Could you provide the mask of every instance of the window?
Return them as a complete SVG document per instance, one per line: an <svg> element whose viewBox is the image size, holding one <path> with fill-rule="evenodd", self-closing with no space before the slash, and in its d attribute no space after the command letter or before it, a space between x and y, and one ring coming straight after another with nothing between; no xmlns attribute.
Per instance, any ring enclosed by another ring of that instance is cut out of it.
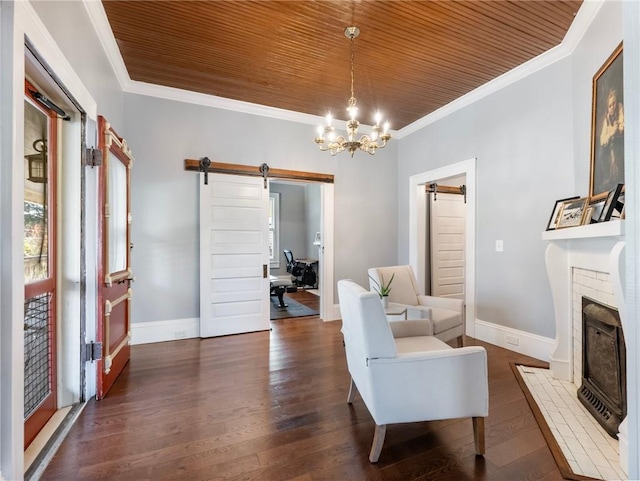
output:
<svg viewBox="0 0 640 481"><path fill-rule="evenodd" d="M280 209L279 207L280 193L270 193L269 216L269 248L270 268L279 268L279 251L280 253L279 244L279 213Z"/></svg>

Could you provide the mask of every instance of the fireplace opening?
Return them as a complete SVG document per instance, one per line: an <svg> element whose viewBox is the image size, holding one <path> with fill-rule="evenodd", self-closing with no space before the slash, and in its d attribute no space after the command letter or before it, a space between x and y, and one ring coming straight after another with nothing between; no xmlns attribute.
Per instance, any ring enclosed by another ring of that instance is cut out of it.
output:
<svg viewBox="0 0 640 481"><path fill-rule="evenodd" d="M587 297L582 297L582 337L583 341L582 366L582 384L578 391L578 397L582 403L609 435L617 439L619 425L626 416L627 412L626 387L626 353L623 332L618 311Z"/></svg>

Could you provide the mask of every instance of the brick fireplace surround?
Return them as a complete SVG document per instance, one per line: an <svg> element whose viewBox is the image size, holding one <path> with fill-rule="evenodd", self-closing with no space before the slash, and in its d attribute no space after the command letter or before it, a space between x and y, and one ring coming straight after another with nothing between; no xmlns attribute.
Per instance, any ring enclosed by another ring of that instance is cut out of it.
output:
<svg viewBox="0 0 640 481"><path fill-rule="evenodd" d="M582 295L615 308L619 311L623 332L627 321L625 314L624 283L624 252L625 248L624 221L614 220L602 223L544 232L542 238L549 242L545 256L546 266L552 292L556 325L556 334L555 343L550 358L549 376L551 380L561 381L570 386L569 390L580 387L582 374ZM619 464L624 472L628 472L628 449L625 420L620 426L619 441Z"/></svg>

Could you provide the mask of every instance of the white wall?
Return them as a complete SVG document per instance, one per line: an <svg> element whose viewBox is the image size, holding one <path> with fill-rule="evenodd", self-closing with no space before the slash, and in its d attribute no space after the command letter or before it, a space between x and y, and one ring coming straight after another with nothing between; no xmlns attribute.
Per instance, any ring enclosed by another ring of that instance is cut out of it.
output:
<svg viewBox="0 0 640 481"><path fill-rule="evenodd" d="M352 159L347 153L336 157L318 151L313 142L314 126L134 94L126 94L124 115L126 137L136 159L132 173L133 252L132 264L136 278L132 311L133 323L198 318L198 190L201 176L184 170L184 158L197 159L207 155L212 161L259 166L264 162L275 168L335 174L335 280L350 277L366 286L366 269L374 264L395 262L396 249L395 216L397 209L396 175L397 141L373 156L357 152Z"/></svg>
<svg viewBox="0 0 640 481"><path fill-rule="evenodd" d="M588 195L589 191L592 99L592 82L594 76L622 40L623 36L623 20L622 11L624 2L612 0L605 2L575 50L571 57L573 78L571 89L571 95L573 114L573 139L575 155L573 159L575 166L575 183L576 195Z"/></svg>
<svg viewBox="0 0 640 481"><path fill-rule="evenodd" d="M0 204L2 215L1 258L2 283L0 287L0 299L2 310L0 325L2 343L0 364L2 365L0 403L0 476L9 479L21 479L23 472L23 340L22 317L24 302L24 290L22 244L23 227L22 220L23 186L24 182L22 129L23 123L25 60L25 38L27 38L47 65L52 68L59 80L83 107L90 118L95 119L96 113L95 101L36 13L28 2L1 2L0 53L1 70L0 85L2 112L0 119L0 138L2 193ZM74 361L63 360L59 378L63 384L62 400L76 398L80 386L78 362L79 353ZM78 139L75 162L74 180L78 179L79 163L80 132L76 127L74 136ZM79 331L74 335L75 353L79 352ZM72 365L72 372L69 376L65 369ZM91 42L83 43L84 48L91 48ZM79 218L80 209L76 204L76 212ZM76 4L77 8L82 9L81 4ZM99 44L93 43L94 47L99 48ZM77 231L77 224L71 229ZM72 155L66 159L72 161ZM68 197L62 196L64 202Z"/></svg>
<svg viewBox="0 0 640 481"><path fill-rule="evenodd" d="M305 257L313 259L319 259L318 246L313 245L317 232L321 232L321 186L318 184L307 184L305 188L305 207L306 215L305 250L306 254Z"/></svg>
<svg viewBox="0 0 640 481"><path fill-rule="evenodd" d="M564 59L497 92L403 139L400 146L399 185L408 184L409 176L471 158L477 157L477 220L476 257L477 315L479 319L553 338L554 328L550 291L543 260L545 247L540 237L548 219L548 213L555 200L574 194L571 95L571 62ZM399 209L399 258L401 263L408 262L408 226L410 221L405 210ZM400 188L400 205L408 205L408 189ZM504 252L495 252L495 239L504 240Z"/></svg>
<svg viewBox="0 0 640 481"><path fill-rule="evenodd" d="M411 175L473 157L477 158L477 253L476 261L477 316L480 320L550 338L556 336L551 294L544 264L545 243L540 239L555 200L573 195L587 196L589 190L591 90L592 77L622 38L620 2L606 2L572 55L564 58L402 139L399 163L399 201L401 206L408 204L408 195L403 187ZM407 262L408 227L410 220L401 208L399 214L399 262ZM496 239L504 239L504 253L495 252Z"/></svg>
<svg viewBox="0 0 640 481"><path fill-rule="evenodd" d="M34 1L30 2L36 12L73 68L75 72L92 95L98 106L98 114L103 116L108 120L119 135L124 135L123 106L124 95L117 80L82 2L71 0L58 0L54 1Z"/></svg>
<svg viewBox="0 0 640 481"><path fill-rule="evenodd" d="M2 107L0 111L0 341L0 477L14 479L21 475L23 464L22 460L23 422L23 344L24 332L21 321L15 322L23 311L24 294L22 252L22 209L24 184L22 155L24 147L14 142L14 138L22 138L22 125L14 120L17 111L23 101L24 85L16 71L23 63L16 52L15 41L20 38L21 30L15 19L19 14L14 3L0 2L0 103Z"/></svg>

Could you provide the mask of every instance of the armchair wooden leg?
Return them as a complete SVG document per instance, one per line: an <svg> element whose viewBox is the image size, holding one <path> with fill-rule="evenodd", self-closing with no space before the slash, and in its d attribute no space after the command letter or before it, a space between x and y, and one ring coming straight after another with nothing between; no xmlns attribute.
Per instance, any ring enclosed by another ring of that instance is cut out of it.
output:
<svg viewBox="0 0 640 481"><path fill-rule="evenodd" d="M355 398L356 392L357 392L357 388L352 378L351 378L349 391L347 401L348 404L352 404Z"/></svg>
<svg viewBox="0 0 640 481"><path fill-rule="evenodd" d="M464 346L463 341L463 337L462 335L457 337L457 347L462 347Z"/></svg>
<svg viewBox="0 0 640 481"><path fill-rule="evenodd" d="M373 442L370 453L369 457L370 463L375 463L378 461L384 441L386 433L386 425L376 425Z"/></svg>
<svg viewBox="0 0 640 481"><path fill-rule="evenodd" d="M472 420L473 422L474 440L476 452L477 455L485 455L485 444L484 421L484 417L473 417Z"/></svg>

